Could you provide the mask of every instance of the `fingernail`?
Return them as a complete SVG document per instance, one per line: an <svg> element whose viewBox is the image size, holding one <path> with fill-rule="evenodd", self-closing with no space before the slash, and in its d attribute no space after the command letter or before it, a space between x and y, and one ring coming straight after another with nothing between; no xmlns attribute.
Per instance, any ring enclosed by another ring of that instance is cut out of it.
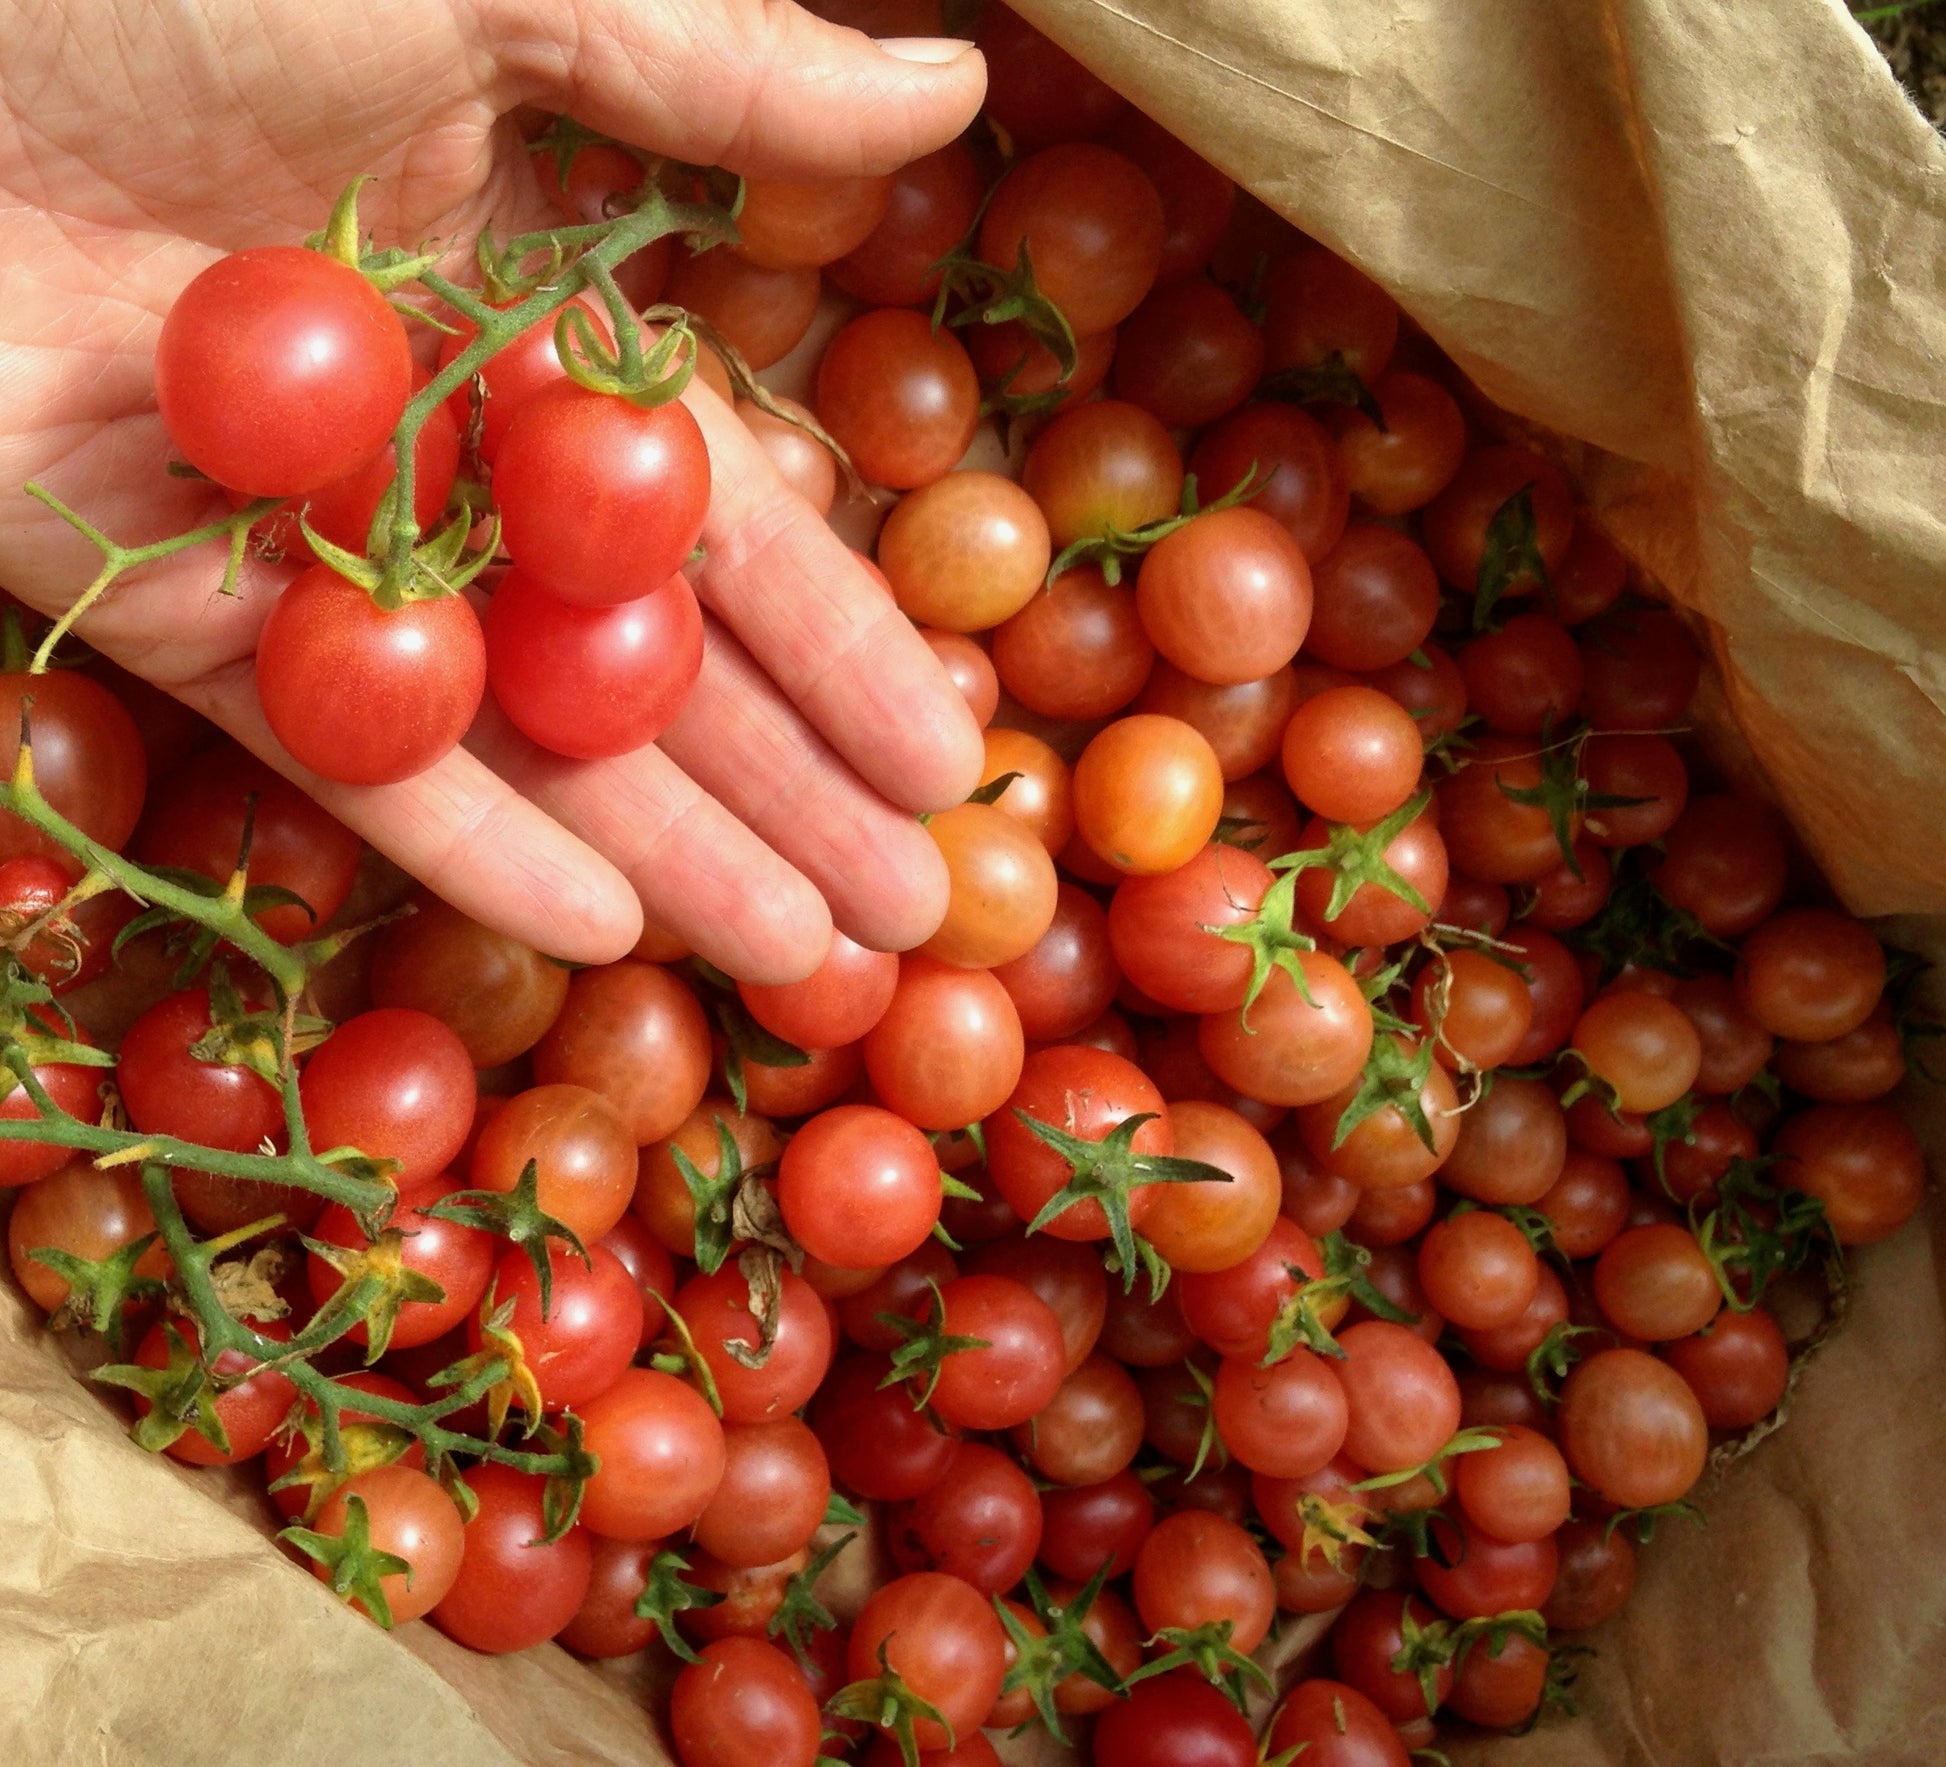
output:
<svg viewBox="0 0 1946 1767"><path fill-rule="evenodd" d="M963 39L910 37L877 39L878 45L886 54L909 62L940 65L954 62L973 48L972 42Z"/></svg>

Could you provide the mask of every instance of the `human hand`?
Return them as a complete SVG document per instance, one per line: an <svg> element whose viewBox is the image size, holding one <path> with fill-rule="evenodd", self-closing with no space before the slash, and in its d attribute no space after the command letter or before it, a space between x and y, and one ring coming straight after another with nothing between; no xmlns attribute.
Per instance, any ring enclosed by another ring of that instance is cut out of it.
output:
<svg viewBox="0 0 1946 1767"><path fill-rule="evenodd" d="M178 291L223 252L307 235L353 176L371 172L361 216L381 242L467 241L489 224L501 235L550 224L511 111L539 104L658 153L760 176L831 176L888 170L953 138L978 108L984 81L978 55L928 40L885 48L778 0L357 0L323 10L292 0L159 9L130 0L0 1L0 584L50 615L66 609L97 564L88 543L18 488L35 479L129 544L185 529L226 510L204 484L168 478L151 366L158 326ZM710 444L714 490L695 587L711 617L703 673L689 707L657 746L615 761L569 762L528 744L489 702L463 749L402 785L351 788L318 780L284 754L260 712L251 673L256 634L292 568L248 561L234 597L220 597L221 548L183 552L118 583L77 628L92 645L215 720L460 909L567 960L609 961L635 943L644 910L728 971L755 980L793 980L821 960L832 920L865 943L899 949L927 936L945 903L944 864L910 812L959 802L978 779L979 733L929 650L813 511L786 489L742 424L698 380L685 395Z"/></svg>

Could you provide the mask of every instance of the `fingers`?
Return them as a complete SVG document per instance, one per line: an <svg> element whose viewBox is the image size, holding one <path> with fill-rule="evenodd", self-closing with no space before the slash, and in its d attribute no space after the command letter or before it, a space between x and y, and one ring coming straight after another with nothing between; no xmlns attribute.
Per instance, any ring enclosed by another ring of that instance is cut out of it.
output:
<svg viewBox="0 0 1946 1767"><path fill-rule="evenodd" d="M908 949L934 932L947 904L947 874L938 848L914 817L887 804L858 781L779 693L739 643L712 623L701 680L687 709L660 741L668 759L706 787L732 812L808 877L830 905L831 917L849 936L876 949Z"/></svg>
<svg viewBox="0 0 1946 1767"><path fill-rule="evenodd" d="M621 871L465 749L456 750L424 772L394 786L352 787L323 780L294 762L268 728L257 699L250 662L246 657L172 690L298 784L340 820L462 912L564 961L603 963L627 954L641 934L642 910L635 891Z"/></svg>
<svg viewBox="0 0 1946 1767"><path fill-rule="evenodd" d="M712 495L703 537L706 557L695 578L699 594L738 636L778 686L859 773L892 801L912 810L940 810L962 801L977 784L984 756L978 726L929 646L816 512L786 487L742 422L704 387L694 382L686 400L703 429L711 457Z"/></svg>
<svg viewBox="0 0 1946 1767"><path fill-rule="evenodd" d="M886 173L947 143L972 121L984 93L984 61L971 45L948 39L892 40L891 47L773 0L476 0L476 31L497 72L496 109L536 102L657 152L758 176L804 177Z"/></svg>
<svg viewBox="0 0 1946 1767"><path fill-rule="evenodd" d="M816 888L685 774L679 764L653 746L616 760L585 762L551 756L520 736L489 699L468 741L512 787L573 828L620 869L647 912L702 956L739 979L772 984L799 980L819 965L828 947L832 920Z"/></svg>

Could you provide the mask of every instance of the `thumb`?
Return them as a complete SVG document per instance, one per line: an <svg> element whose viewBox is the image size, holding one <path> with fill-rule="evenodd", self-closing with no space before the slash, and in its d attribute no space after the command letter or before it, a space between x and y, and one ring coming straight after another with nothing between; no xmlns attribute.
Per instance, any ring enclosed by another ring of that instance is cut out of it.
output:
<svg viewBox="0 0 1946 1767"><path fill-rule="evenodd" d="M845 176L888 172L952 140L973 120L984 95L984 61L971 45L955 39L876 39L817 18L789 0L480 0L475 37L490 62L490 92L500 113L528 102L567 112L583 123L658 153L764 177Z"/></svg>

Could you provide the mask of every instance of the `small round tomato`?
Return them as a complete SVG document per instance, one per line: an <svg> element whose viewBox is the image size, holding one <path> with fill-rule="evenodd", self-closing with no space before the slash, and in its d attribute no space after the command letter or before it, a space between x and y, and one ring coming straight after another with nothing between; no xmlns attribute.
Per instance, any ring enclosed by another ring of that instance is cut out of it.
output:
<svg viewBox="0 0 1946 1767"><path fill-rule="evenodd" d="M1392 1666L1404 1650L1403 1621L1408 1613L1421 1629L1438 1620L1436 1610L1400 1590L1368 1590L1354 1597L1331 1632L1332 1660L1339 1676L1373 1703L1393 1724L1401 1726L1428 1718L1427 1693L1415 1668ZM1431 1671L1433 1705L1443 1702L1452 1687L1453 1671L1449 1664L1437 1663Z"/></svg>
<svg viewBox="0 0 1946 1767"><path fill-rule="evenodd" d="M556 1018L534 1052L534 1076L540 1083L575 1085L597 1093L620 1114L634 1143L643 1146L674 1133L701 1101L709 1081L712 1054L708 1022L694 994L676 972L656 964L625 960L576 972Z"/></svg>
<svg viewBox="0 0 1946 1767"><path fill-rule="evenodd" d="M783 1040L808 1050L834 1048L857 1041L872 1029L889 1005L897 985L899 966L897 955L869 949L834 931L830 948L816 971L798 983L772 985L738 983L739 998L762 1027Z"/></svg>
<svg viewBox="0 0 1946 1767"><path fill-rule="evenodd" d="M1293 960L1306 980L1304 992L1284 968L1273 968L1261 994L1245 1011L1207 1014L1198 1022L1198 1049L1216 1074L1240 1093L1268 1104L1298 1106L1320 1103L1353 1082L1363 1068L1371 1047L1374 1020L1357 982L1341 962L1321 952L1299 952Z"/></svg>
<svg viewBox="0 0 1946 1767"><path fill-rule="evenodd" d="M1711 1429L1747 1430L1773 1412L1784 1397L1790 1374L1790 1351L1773 1316L1760 1305L1744 1313L1724 1310L1695 1335L1665 1345L1663 1357L1693 1389Z"/></svg>
<svg viewBox="0 0 1946 1767"><path fill-rule="evenodd" d="M1926 1157L1916 1134L1895 1109L1880 1103L1817 1105L1785 1120L1772 1143L1779 1180L1821 1202L1829 1230L1841 1245L1870 1244L1891 1234L1917 1211L1926 1186Z"/></svg>
<svg viewBox="0 0 1946 1767"><path fill-rule="evenodd" d="M1194 428L1217 420L1244 402L1261 377L1265 349L1261 330L1241 311L1233 295L1204 276L1192 275L1157 286L1120 328L1114 367L1116 392L1172 426Z"/></svg>
<svg viewBox="0 0 1946 1767"><path fill-rule="evenodd" d="M1081 565L1062 572L1048 589L1034 597L993 632L991 667L1016 701L1046 717L1082 720L1108 716L1129 704L1149 678L1155 651L1138 618L1133 593L1126 585L1109 585L1096 565Z"/></svg>
<svg viewBox="0 0 1946 1767"><path fill-rule="evenodd" d="M1772 1035L1800 1042L1819 1042L1843 1036L1864 1022L1885 990L1885 950L1867 927L1842 912L1820 908L1799 908L1777 913L1746 936L1742 943L1736 975L1737 995L1748 1014Z"/></svg>
<svg viewBox="0 0 1946 1767"><path fill-rule="evenodd" d="M100 1260L157 1230L138 1172L125 1167L102 1172L81 1155L22 1188L7 1218L8 1252L16 1278L29 1299L49 1314L61 1305L71 1290L66 1277L31 1256L37 1250L55 1250L85 1261ZM141 1255L134 1272L139 1278L161 1278L171 1269L167 1251L158 1240Z"/></svg>
<svg viewBox="0 0 1946 1767"><path fill-rule="evenodd" d="M1632 1591L1635 1574L1635 1547L1626 1529L1610 1528L1604 1520L1573 1517L1563 1524L1557 1535L1558 1565L1555 1586L1542 1612L1552 1630L1579 1631L1598 1625L1621 1610Z"/></svg>
<svg viewBox="0 0 1946 1767"><path fill-rule="evenodd" d="M1428 1231L1418 1251L1418 1273L1428 1301L1447 1320L1463 1331L1488 1331L1513 1323L1533 1300L1540 1278L1540 1264L1526 1236L1507 1218L1486 1209L1475 1209L1449 1216Z"/></svg>
<svg viewBox="0 0 1946 1767"><path fill-rule="evenodd" d="M1422 522L1424 543L1445 582L1469 595L1476 592L1493 524L1515 497L1526 494L1532 515L1536 551L1543 569L1551 571L1565 557L1574 526L1573 501L1565 479L1551 461L1530 450L1516 446L1494 445L1471 450L1446 488L1426 506ZM1522 574L1502 591L1510 595L1531 594L1542 585L1530 575Z"/></svg>
<svg viewBox="0 0 1946 1767"><path fill-rule="evenodd" d="M875 306L908 307L930 301L940 282L939 261L954 250L972 226L983 195L983 179L964 143L955 142L909 163L893 175L885 213L856 247L824 266L826 278L847 294Z"/></svg>
<svg viewBox="0 0 1946 1767"><path fill-rule="evenodd" d="M1147 713L1117 719L1091 741L1074 766L1073 785L1077 830L1090 849L1118 870L1139 875L1170 871L1187 862L1210 840L1222 812L1223 778L1215 751L1200 733L1181 721Z"/></svg>
<svg viewBox="0 0 1946 1767"><path fill-rule="evenodd" d="M1081 539L1130 532L1177 514L1184 474L1180 454L1162 421L1136 405L1114 399L1077 404L1060 414L1035 438L1022 467L1022 485L1044 512L1054 547L1062 550Z"/></svg>
<svg viewBox="0 0 1946 1767"><path fill-rule="evenodd" d="M821 1724L818 1702L795 1663L785 1653L759 1638L728 1637L711 1642L678 1674L670 1694L669 1723L678 1758L687 1767L731 1767L738 1763L776 1767L813 1767L818 1755Z"/></svg>
<svg viewBox="0 0 1946 1767"><path fill-rule="evenodd" d="M939 1215L941 1192L939 1166L926 1135L892 1112L870 1105L842 1105L810 1118L785 1146L778 1174L777 1199L790 1234L813 1257L843 1268L875 1269L895 1263L926 1244Z"/></svg>
<svg viewBox="0 0 1946 1767"><path fill-rule="evenodd" d="M634 1358L641 1337L640 1291L619 1257L598 1243L588 1246L588 1262L553 1241L547 1246L552 1288L543 1312L540 1277L526 1251L516 1247L502 1256L491 1279L493 1312L511 1303L513 1312L505 1327L519 1340L523 1362L534 1377L547 1410L578 1409L613 1385ZM468 1343L476 1352L486 1343L481 1321L477 1314L468 1321Z"/></svg>
<svg viewBox="0 0 1946 1767"><path fill-rule="evenodd" d="M818 367L816 405L820 421L868 482L906 491L948 474L970 446L980 417L980 382L967 352L952 331L934 328L925 314L897 309L883 309L862 314L834 334Z"/></svg>
<svg viewBox="0 0 1946 1767"><path fill-rule="evenodd" d="M1041 1500L1032 1480L1006 1454L985 1445L969 1442L959 1445L943 1476L918 1498L900 1507L889 1521L894 1558L907 1570L931 1569L957 1576L984 1593L997 1594L1012 1588L1035 1560L1042 1533Z"/></svg>
<svg viewBox="0 0 1946 1767"><path fill-rule="evenodd" d="M777 1563L806 1547L826 1515L831 1483L824 1450L807 1423L789 1414L762 1422L737 1424L725 1428L726 1465L723 1478L695 1525L695 1542L726 1564L748 1568Z"/></svg>
<svg viewBox="0 0 1946 1767"><path fill-rule="evenodd" d="M1004 987L987 972L954 968L922 955L904 957L893 1001L863 1041L864 1063L874 1089L886 1106L924 1130L956 1129L992 1114L1014 1088L1025 1055L1019 1017Z"/></svg>
<svg viewBox="0 0 1946 1767"><path fill-rule="evenodd" d="M1017 161L988 201L977 242L980 258L1004 270L1013 270L1023 251L1029 253L1039 291L1062 312L1076 335L1095 333L1120 322L1135 310L1153 283L1160 263L1166 228L1160 197L1141 171L1120 153L1090 143L1057 145Z"/></svg>
<svg viewBox="0 0 1946 1767"><path fill-rule="evenodd" d="M1752 931L1770 917L1783 897L1788 880L1789 852L1777 815L1765 804L1726 793L1713 793L1691 800L1664 838L1662 859L1651 874L1654 888L1665 901L1694 915L1705 931L1719 938L1737 938Z"/></svg>
<svg viewBox="0 0 1946 1767"><path fill-rule="evenodd" d="M1424 738L1410 714L1389 696L1363 685L1330 689L1300 704L1286 729L1281 749L1284 774L1298 800L1329 822L1377 823L1406 802L1417 788L1424 761Z"/></svg>
<svg viewBox="0 0 1946 1767"><path fill-rule="evenodd" d="M1052 1308L1027 1286L1000 1275L967 1275L941 1286L939 1302L927 1308L928 1320L945 1339L972 1339L978 1342L949 1350L940 1358L937 1381L928 1401L943 1421L958 1429L1006 1430L1042 1411L1059 1390L1066 1365L1060 1323Z"/></svg>
<svg viewBox="0 0 1946 1767"><path fill-rule="evenodd" d="M848 1668L853 1680L869 1679L881 1673L880 1653L913 1694L937 1710L939 1718L917 1717L912 1725L913 1736L921 1747L938 1748L977 1730L998 1698L1005 1668L1005 1635L985 1595L959 1578L942 1572L919 1572L894 1579L873 1593L855 1620L848 1646Z"/></svg>
<svg viewBox="0 0 1946 1767"><path fill-rule="evenodd" d="M1514 1610L1539 1608L1553 1588L1558 1560L1552 1532L1521 1542L1502 1542L1463 1521L1457 1524L1442 1519L1432 1523L1435 1551L1414 1564L1421 1589L1436 1606L1455 1619L1466 1620Z"/></svg>
<svg viewBox="0 0 1946 1767"><path fill-rule="evenodd" d="M1378 525L1352 524L1312 569L1313 610L1305 641L1306 654L1334 668L1370 672L1406 662L1431 636L1439 605L1439 579L1421 548L1408 536Z"/></svg>
<svg viewBox="0 0 1946 1767"><path fill-rule="evenodd" d="M1626 1337L1654 1343L1688 1336L1703 1329L1717 1314L1723 1300L1711 1262L1687 1226L1659 1222L1630 1227L1609 1242L1598 1257L1593 1274L1594 1297L1603 1317Z"/></svg>
<svg viewBox="0 0 1946 1767"><path fill-rule="evenodd" d="M588 1592L594 1548L588 1531L577 1523L552 1542L545 1541L544 1479L490 1461L468 1470L466 1477L479 1505L466 1527L458 1578L430 1616L442 1631L474 1650L497 1655L527 1649L555 1636L571 1621Z"/></svg>
<svg viewBox="0 0 1946 1767"><path fill-rule="evenodd" d="M1345 1683L1318 1678L1303 1680L1291 1689L1273 1718L1264 1746L1271 1755L1295 1748L1309 1759L1308 1767L1410 1767L1406 1746L1389 1717L1364 1694Z"/></svg>
<svg viewBox="0 0 1946 1767"><path fill-rule="evenodd" d="M819 267L861 246L883 219L894 189L892 174L802 179L746 179L738 219L739 243L730 249L754 263L767 268Z"/></svg>
<svg viewBox="0 0 1946 1767"><path fill-rule="evenodd" d="M959 1435L927 1409L914 1409L911 1390L902 1382L886 1380L892 1372L889 1357L882 1354L858 1354L840 1360L818 1388L812 1406L812 1423L826 1452L834 1480L869 1500L895 1502L917 1497L941 1477L956 1451Z"/></svg>
<svg viewBox="0 0 1946 1767"><path fill-rule="evenodd" d="M1641 989L1616 990L1597 999L1581 1013L1570 1040L1591 1074L1613 1088L1615 1109L1650 1114L1674 1103L1693 1085L1701 1064L1701 1041L1690 1019L1673 1003Z"/></svg>
<svg viewBox="0 0 1946 1767"><path fill-rule="evenodd" d="M784 1268L777 1272L779 1295L773 1341L763 1353L759 1315L764 1309L739 1263L726 1263L713 1273L693 1275L674 1296L673 1308L682 1318L717 1387L725 1421L732 1424L764 1421L794 1412L809 1400L830 1364L832 1329L826 1306L802 1277Z"/></svg>
<svg viewBox="0 0 1946 1767"><path fill-rule="evenodd" d="M1312 605L1311 572L1298 545L1277 521L1252 507L1238 507L1199 514L1155 545L1144 559L1135 590L1142 625L1160 653L1187 674L1212 685L1237 684L1261 679L1291 662L1309 629Z"/></svg>
<svg viewBox="0 0 1946 1767"><path fill-rule="evenodd" d="M710 496L708 452L696 421L678 400L647 407L564 380L527 398L508 425L494 461L493 489L506 547L525 575L561 600L592 608L635 601L661 588L681 567L698 541Z"/></svg>
<svg viewBox="0 0 1946 1767"><path fill-rule="evenodd" d="M305 1123L315 1151L351 1146L371 1157L398 1161L396 1183L409 1184L437 1177L451 1166L471 1131L476 1097L475 1073L465 1047L457 1034L430 1014L407 1008L380 1008L348 1018L305 1061L300 1087Z"/></svg>
<svg viewBox="0 0 1946 1767"><path fill-rule="evenodd" d="M1459 1390L1450 1367L1436 1349L1407 1327L1384 1321L1368 1321L1347 1328L1338 1337L1346 1359L1336 1367L1348 1404L1349 1423L1344 1450L1356 1463L1376 1472L1400 1471L1425 1464L1459 1429Z"/></svg>
<svg viewBox="0 0 1946 1767"><path fill-rule="evenodd" d="M214 1358L210 1373L231 1383L212 1393L207 1402L215 1424L228 1442L221 1447L193 1427L185 1429L166 1449L173 1458L198 1466L232 1465L263 1453L298 1396L291 1379L276 1368L263 1368L243 1352L227 1348ZM178 1337L191 1359L200 1356L201 1338L193 1320L184 1318L154 1323L135 1350L133 1362L142 1368L163 1369L171 1367ZM254 1323L258 1336L284 1342L292 1334L282 1321ZM152 1408L151 1401L139 1394L134 1399L138 1415L146 1416Z"/></svg>
<svg viewBox="0 0 1946 1767"><path fill-rule="evenodd" d="M1482 1534L1506 1543L1533 1542L1549 1538L1568 1518L1572 1501L1571 1479L1560 1451L1548 1437L1532 1429L1513 1424L1498 1426L1499 1446L1459 1457L1452 1468L1455 1493L1468 1522Z"/></svg>
<svg viewBox="0 0 1946 1767"><path fill-rule="evenodd" d="M156 343L157 406L171 442L191 465L226 487L257 497L298 495L344 478L387 444L410 396L413 363L404 325L380 292L356 269L322 252L277 244L230 254L202 271L173 302Z"/></svg>
<svg viewBox="0 0 1946 1767"><path fill-rule="evenodd" d="M606 1099L583 1086L544 1083L514 1096L483 1128L473 1149L470 1176L476 1189L513 1193L529 1163L536 1165L538 1207L570 1228L586 1244L599 1239L628 1209L636 1182L635 1143L622 1116Z"/></svg>
<svg viewBox="0 0 1946 1767"><path fill-rule="evenodd" d="M1212 426L1198 442L1188 461L1205 504L1236 489L1254 474L1261 483L1249 506L1282 524L1313 567L1320 563L1345 534L1350 499L1327 432L1311 416L1289 404L1250 402Z"/></svg>
<svg viewBox="0 0 1946 1767"><path fill-rule="evenodd" d="M350 895L363 847L359 838L292 784L238 745L226 742L197 751L160 781L146 806L134 853L144 864L190 870L220 885L228 879L239 859L247 809L254 798L248 880L292 891L302 904L279 903L255 916L266 932L285 943L307 938L340 910ZM37 692L34 716L36 774L46 791L47 746L41 697Z"/></svg>
<svg viewBox="0 0 1946 1767"><path fill-rule="evenodd" d="M484 626L488 683L503 711L524 736L551 752L580 760L624 756L656 740L682 712L701 672L705 630L695 594L679 572L639 598L590 606L564 599L542 587L523 567L507 571L489 604Z"/></svg>
<svg viewBox="0 0 1946 1767"><path fill-rule="evenodd" d="M476 1227L457 1224L422 1212L458 1189L449 1176L437 1177L401 1187L388 1227L400 1234L396 1257L404 1270L426 1277L444 1292L441 1300L406 1300L399 1308L390 1333L390 1347L404 1349L433 1342L461 1324L477 1307L493 1272L499 1241ZM312 1240L358 1254L367 1249L367 1238L349 1208L333 1203L322 1211L311 1230ZM345 1280L337 1268L315 1251L307 1259L307 1279L313 1300L321 1304L338 1292ZM353 1342L368 1342L368 1327L362 1320L348 1333Z"/></svg>
<svg viewBox="0 0 1946 1767"><path fill-rule="evenodd" d="M296 761L324 779L353 786L394 784L427 769L455 748L479 708L486 681L486 650L479 620L466 598L453 593L382 610L366 590L321 564L304 571L278 598L258 637L255 666L257 692L271 730Z"/></svg>
<svg viewBox="0 0 1946 1767"><path fill-rule="evenodd" d="M1335 360L1368 384L1383 374L1397 341L1400 314L1397 305L1376 282L1323 246L1308 242L1273 265L1264 282L1266 357L1271 369L1320 367Z"/></svg>
<svg viewBox="0 0 1946 1767"><path fill-rule="evenodd" d="M1047 523L1031 497L1012 481L987 472L965 471L948 474L908 495L897 504L878 535L878 559L900 608L916 621L952 632L978 632L997 625L1025 607L1041 586L1051 555Z"/></svg>
<svg viewBox="0 0 1946 1767"><path fill-rule="evenodd" d="M1054 913L1058 880L1047 848L1028 825L997 804L968 802L933 816L926 827L945 862L950 888L944 920L921 949L940 961L974 969L988 969L1024 956L1047 930Z"/></svg>
<svg viewBox="0 0 1946 1767"><path fill-rule="evenodd" d="M344 1533L353 1497L363 1502L371 1549L405 1560L407 1571L380 1576L379 1586L394 1626L425 1616L446 1597L459 1576L465 1538L459 1510L443 1488L424 1471L393 1463L359 1473L328 1497L310 1526L317 1534L338 1538ZM324 1561L312 1560L311 1569L322 1579L331 1575ZM353 1597L350 1604L361 1612L370 1612L361 1598Z"/></svg>
<svg viewBox="0 0 1946 1767"><path fill-rule="evenodd" d="M1142 1682L1124 1698L1106 1704L1095 1726L1091 1758L1096 1767L1248 1767L1260 1759L1249 1723L1218 1689L1185 1669Z"/></svg>
<svg viewBox="0 0 1946 1767"><path fill-rule="evenodd" d="M1622 1348L1603 1351L1578 1365L1568 1376L1556 1415L1560 1444L1572 1472L1602 1499L1619 1507L1647 1508L1680 1500L1702 1474L1708 1450L1708 1429L1700 1404L1679 1373L1644 1351Z"/></svg>
<svg viewBox="0 0 1946 1767"><path fill-rule="evenodd" d="M594 1532L625 1540L655 1540L688 1528L703 1513L723 1476L726 1463L723 1426L704 1399L692 1387L670 1375L647 1369L631 1369L583 1410L584 1445L601 1463L585 1487L581 1519Z"/></svg>
<svg viewBox="0 0 1946 1767"><path fill-rule="evenodd" d="M1245 1529L1218 1514L1189 1508L1164 1517L1148 1535L1137 1557L1133 1580L1134 1599L1142 1621L1153 1632L1166 1628L1192 1629L1212 1622L1231 1621L1230 1645L1247 1654L1265 1639L1275 1613L1275 1596L1268 1565L1260 1547Z"/></svg>
<svg viewBox="0 0 1946 1767"><path fill-rule="evenodd" d="M1076 884L1062 882L1058 885L1053 917L1047 930L1029 951L992 971L1016 1006L1024 1036L1039 1042L1077 1039L1109 1011L1122 978L1111 944L1108 916L1094 898Z"/></svg>

